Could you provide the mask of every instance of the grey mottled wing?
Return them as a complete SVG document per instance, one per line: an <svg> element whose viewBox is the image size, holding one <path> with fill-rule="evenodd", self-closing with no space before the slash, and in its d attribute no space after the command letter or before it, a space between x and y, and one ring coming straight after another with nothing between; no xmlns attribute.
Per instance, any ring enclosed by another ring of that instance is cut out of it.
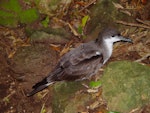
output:
<svg viewBox="0 0 150 113"><path fill-rule="evenodd" d="M64 70L59 74L57 75L57 79L64 80L71 80L83 78L85 76L89 76L95 74L101 66L100 63L103 60L102 55L99 48L98 47L95 43L94 41L91 42L83 44L76 48L72 50L63 56L60 60L60 61L56 67L56 70L59 66L60 67Z"/></svg>
<svg viewBox="0 0 150 113"><path fill-rule="evenodd" d="M87 59L89 59L95 56L100 56L101 54L100 50L97 45L96 45L94 41L88 43L82 44L78 47L69 52L61 58L60 62L61 64L61 66L66 67L65 65L69 63L69 64L74 65L76 65Z"/></svg>

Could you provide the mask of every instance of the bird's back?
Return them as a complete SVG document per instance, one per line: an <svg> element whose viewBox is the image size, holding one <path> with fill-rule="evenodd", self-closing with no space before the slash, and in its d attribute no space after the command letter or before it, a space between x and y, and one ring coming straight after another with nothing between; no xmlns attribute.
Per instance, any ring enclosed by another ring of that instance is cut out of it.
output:
<svg viewBox="0 0 150 113"><path fill-rule="evenodd" d="M72 80L83 79L88 78L88 77L93 75L96 74L99 69L103 64L103 57L101 53L99 48L94 43L96 42L92 41L88 43L85 43L81 45L77 48L69 52L63 56L60 60L58 64L54 70L54 71L58 69L59 68L63 69L62 70L61 74L58 74L53 77L54 78L59 81L62 80Z"/></svg>

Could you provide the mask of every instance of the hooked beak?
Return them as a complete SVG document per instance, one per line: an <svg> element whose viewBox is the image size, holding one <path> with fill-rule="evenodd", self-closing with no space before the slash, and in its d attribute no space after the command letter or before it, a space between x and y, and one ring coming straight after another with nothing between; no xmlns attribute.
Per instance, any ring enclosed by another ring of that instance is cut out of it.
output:
<svg viewBox="0 0 150 113"><path fill-rule="evenodd" d="M120 41L132 43L133 45L133 43L132 39L123 37L124 36L119 36L120 40Z"/></svg>

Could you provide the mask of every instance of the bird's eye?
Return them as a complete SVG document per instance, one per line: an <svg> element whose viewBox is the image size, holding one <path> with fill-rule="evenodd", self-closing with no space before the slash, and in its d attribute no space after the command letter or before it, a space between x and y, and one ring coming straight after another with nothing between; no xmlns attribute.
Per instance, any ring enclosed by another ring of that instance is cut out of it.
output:
<svg viewBox="0 0 150 113"><path fill-rule="evenodd" d="M115 35L112 35L112 37L115 37Z"/></svg>
<svg viewBox="0 0 150 113"><path fill-rule="evenodd" d="M119 34L116 35L121 36L120 32Z"/></svg>

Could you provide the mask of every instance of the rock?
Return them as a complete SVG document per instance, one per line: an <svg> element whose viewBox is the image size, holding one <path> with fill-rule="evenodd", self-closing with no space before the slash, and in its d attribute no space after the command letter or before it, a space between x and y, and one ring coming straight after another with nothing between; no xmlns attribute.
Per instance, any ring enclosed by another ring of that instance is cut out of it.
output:
<svg viewBox="0 0 150 113"><path fill-rule="evenodd" d="M128 22L133 22L134 20L133 18L125 14L118 11L115 7L112 2L118 3L118 0L98 0L95 6L94 4L93 7L90 8L90 10L92 13L90 15L91 20L88 22L86 27L85 31L88 36L88 38L93 37L97 37L97 36L99 32L100 31L105 27L110 27L115 26L113 27L123 28L121 27L126 28L123 26L115 23L117 22L114 21L119 20L126 21L126 22L130 21Z"/></svg>
<svg viewBox="0 0 150 113"><path fill-rule="evenodd" d="M22 84L23 89L31 89L34 84L39 81L43 78L53 69L56 64L58 59L58 54L57 56L56 51L50 49L47 45L41 44L38 44L30 46L26 47L23 47L18 49L16 54L15 55L12 59L12 62L14 63L11 64L12 70L16 73L14 77L15 78Z"/></svg>
<svg viewBox="0 0 150 113"><path fill-rule="evenodd" d="M107 101L109 110L113 111L117 111L123 113L127 113L133 109L140 108L146 104L150 102L150 68L147 66L145 66L135 62L121 61L116 61L118 62L113 62L109 64L107 68L105 69L104 74L101 80L102 80L103 94L102 94L104 99Z"/></svg>
<svg viewBox="0 0 150 113"><path fill-rule="evenodd" d="M85 111L85 106L86 108L87 102L89 102L91 99L91 95L86 93L81 93L80 90L84 88L83 87L80 82L58 82L60 83L56 83L54 87L53 95L52 104L53 113L76 113L80 112Z"/></svg>
<svg viewBox="0 0 150 113"><path fill-rule="evenodd" d="M63 29L52 29L48 28L50 29L45 29L37 31L37 30L32 33L31 37L30 35L31 41L31 42L36 43L48 43L46 44L54 43L59 44L57 43L62 44L64 44L68 42L69 41L69 37L71 37L69 33Z"/></svg>

